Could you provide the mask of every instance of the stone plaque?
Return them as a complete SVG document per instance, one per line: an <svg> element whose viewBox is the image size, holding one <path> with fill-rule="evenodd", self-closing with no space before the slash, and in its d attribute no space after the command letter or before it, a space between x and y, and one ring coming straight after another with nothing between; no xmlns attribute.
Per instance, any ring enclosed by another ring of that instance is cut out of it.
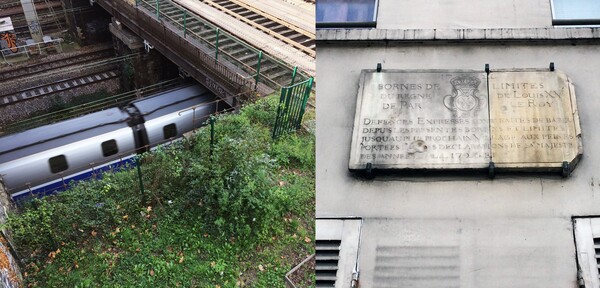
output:
<svg viewBox="0 0 600 288"><path fill-rule="evenodd" d="M493 72L489 74L490 118L492 158L497 168L518 168L561 167L563 161L572 162L579 158L581 154L579 121L577 113L573 86L564 73L551 71L538 71L512 72Z"/></svg>
<svg viewBox="0 0 600 288"><path fill-rule="evenodd" d="M432 169L483 168L488 167L490 160L490 142L488 108L487 79L485 72L467 71L410 71L386 70L379 72L372 70L363 70L361 74L354 125L349 168L353 170L365 169L368 163L372 163L372 168L383 169Z"/></svg>

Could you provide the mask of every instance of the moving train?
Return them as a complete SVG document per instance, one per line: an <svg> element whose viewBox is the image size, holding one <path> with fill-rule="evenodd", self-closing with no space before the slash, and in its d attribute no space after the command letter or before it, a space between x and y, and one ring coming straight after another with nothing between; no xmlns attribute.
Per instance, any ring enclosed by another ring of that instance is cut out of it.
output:
<svg viewBox="0 0 600 288"><path fill-rule="evenodd" d="M64 190L69 182L88 178L98 172L132 162L136 152L144 152L161 143L181 137L185 133L201 126L211 114L215 113L218 107L216 97L204 87L197 85L183 86L149 97L131 102L125 108L112 108L83 116L0 138L0 176L14 201L19 201L31 196L43 196Z"/></svg>

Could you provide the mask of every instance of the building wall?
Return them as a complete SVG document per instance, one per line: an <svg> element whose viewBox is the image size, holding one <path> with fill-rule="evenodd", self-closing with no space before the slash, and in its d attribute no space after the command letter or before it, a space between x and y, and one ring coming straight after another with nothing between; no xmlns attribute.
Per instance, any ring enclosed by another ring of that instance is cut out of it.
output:
<svg viewBox="0 0 600 288"><path fill-rule="evenodd" d="M552 17L550 5L550 0L530 0L526 1L512 0L459 1L420 0L392 1L380 0L378 14L377 29L396 29L400 27L406 29L472 28L525 28L552 27Z"/></svg>
<svg viewBox="0 0 600 288"><path fill-rule="evenodd" d="M423 276L401 280L433 288L442 279L459 287L577 287L577 267L572 220L574 216L600 215L600 153L596 148L600 143L597 126L600 121L600 108L598 68L600 64L600 30L596 28L551 28L551 15L549 1L457 1L411 1L401 5L399 1L380 0L377 30L322 30L318 32L317 79L317 190L316 207L317 217L343 217L356 216L364 219L359 257L361 287L386 287L391 278L386 273L384 260L404 255L406 248L418 260L410 265ZM407 176L400 174L381 176L371 180L351 174L348 167L359 77L362 69L375 69L378 62L385 69L466 69L483 71L486 63L493 69L547 68L550 62L570 77L575 86L583 139L583 157L570 177L562 178L557 174L504 173L491 180L484 174L443 175L433 177ZM427 255L450 253L451 269L440 272L426 268ZM452 28L501 28L544 28L540 29L471 29L469 33L488 36L464 37L464 31ZM441 39L428 29L445 28L446 39ZM412 29L410 40L401 28Z"/></svg>

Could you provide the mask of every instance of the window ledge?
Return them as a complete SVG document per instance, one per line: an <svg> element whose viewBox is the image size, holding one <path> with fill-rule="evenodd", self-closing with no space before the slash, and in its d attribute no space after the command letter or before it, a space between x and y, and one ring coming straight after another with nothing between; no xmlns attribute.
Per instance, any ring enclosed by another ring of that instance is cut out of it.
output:
<svg viewBox="0 0 600 288"><path fill-rule="evenodd" d="M496 41L500 40L513 41L535 41L558 40L600 40L600 27L579 27L575 28L557 27L553 28L520 28L490 29L354 29L350 28L342 29L317 29L316 37L318 41L396 41L400 42L447 41Z"/></svg>

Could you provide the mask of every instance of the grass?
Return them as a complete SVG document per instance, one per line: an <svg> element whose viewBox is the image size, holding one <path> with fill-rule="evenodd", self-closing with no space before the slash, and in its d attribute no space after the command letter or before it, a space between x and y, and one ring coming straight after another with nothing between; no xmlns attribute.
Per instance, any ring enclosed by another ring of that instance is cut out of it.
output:
<svg viewBox="0 0 600 288"><path fill-rule="evenodd" d="M274 142L270 138L278 97L269 97L246 107L238 114L218 117L215 127L215 142L211 152L209 128L203 128L193 138L140 156L145 192L141 194L135 168L106 174L99 180L83 182L60 194L29 202L18 214L10 215L8 225L20 255L25 263L26 286L38 287L284 287L284 274L314 252L314 135L308 133L290 134Z"/></svg>

